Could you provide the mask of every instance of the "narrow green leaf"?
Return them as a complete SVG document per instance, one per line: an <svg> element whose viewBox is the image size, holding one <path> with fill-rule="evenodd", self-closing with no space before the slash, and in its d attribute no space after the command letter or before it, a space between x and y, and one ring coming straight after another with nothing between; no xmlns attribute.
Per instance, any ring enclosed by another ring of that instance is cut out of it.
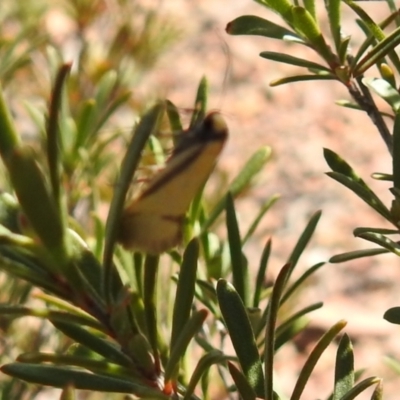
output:
<svg viewBox="0 0 400 400"><path fill-rule="evenodd" d="M206 77L202 77L199 84L197 92L194 106L194 110L189 127L191 129L205 118L207 107L208 86L208 82Z"/></svg>
<svg viewBox="0 0 400 400"><path fill-rule="evenodd" d="M311 239L313 235L322 213L322 211L318 211L313 214L299 238L287 261L288 264L290 264L290 271L288 277L289 278L294 269L297 264L300 257Z"/></svg>
<svg viewBox="0 0 400 400"><path fill-rule="evenodd" d="M59 321L51 320L52 324L63 333L70 338L104 357L106 359L117 364L128 368L132 368L133 364L132 360L128 357L112 343L103 339L87 330L82 328L78 325Z"/></svg>
<svg viewBox="0 0 400 400"><path fill-rule="evenodd" d="M361 19L368 27L369 30L374 37L379 40L379 41L384 39L385 35L383 31L372 19L362 7L355 3L351 0L343 0Z"/></svg>
<svg viewBox="0 0 400 400"><path fill-rule="evenodd" d="M256 400L256 395L253 389L243 374L233 363L229 362L228 363L228 368L232 378L236 386L236 388L240 395L243 400Z"/></svg>
<svg viewBox="0 0 400 400"><path fill-rule="evenodd" d="M389 322L395 324L400 325L400 307L392 307L385 312L383 318Z"/></svg>
<svg viewBox="0 0 400 400"><path fill-rule="evenodd" d="M350 339L348 335L344 334L341 339L337 350L336 359L335 369L334 388L333 400L341 400L347 392L348 393L352 389L355 380L354 375L354 360L353 347Z"/></svg>
<svg viewBox="0 0 400 400"><path fill-rule="evenodd" d="M39 237L43 244L54 256L60 264L55 267L58 274L62 268L66 268L67 258L64 242L64 229L62 220L53 197L50 193L46 183L46 179L37 162L37 158L30 148L22 146L11 153L7 162L7 166L11 181L21 206L32 228Z"/></svg>
<svg viewBox="0 0 400 400"><path fill-rule="evenodd" d="M31 268L29 261L25 262L21 262L11 259L3 246L0 246L0 270L5 272L10 275L19 278L28 282L35 286L46 290L50 293L57 295L63 298L68 298L68 289L59 287L59 286L46 271L41 271L35 268Z"/></svg>
<svg viewBox="0 0 400 400"><path fill-rule="evenodd" d="M330 27L331 33L334 40L336 50L338 53L341 46L341 0L330 0L325 2L325 5L327 9Z"/></svg>
<svg viewBox="0 0 400 400"><path fill-rule="evenodd" d="M187 400L191 399L198 384L201 378L209 369L213 364L221 363L226 362L227 358L221 351L217 350L212 350L206 354L200 359L195 368L188 384L186 390L183 400Z"/></svg>
<svg viewBox="0 0 400 400"><path fill-rule="evenodd" d="M264 351L264 366L265 370L264 387L264 394L263 398L268 399L274 399L274 364L275 342L275 330L282 292L289 277L290 271L290 265L286 264L280 271L273 287L273 289L267 309L266 327ZM261 397L258 392L257 391L258 397Z"/></svg>
<svg viewBox="0 0 400 400"><path fill-rule="evenodd" d="M171 351L173 351L178 337L186 323L188 322L193 303L195 288L197 268L199 252L199 243L197 239L193 239L186 248L180 270L174 305L172 324L172 330L170 344Z"/></svg>
<svg viewBox="0 0 400 400"><path fill-rule="evenodd" d="M389 104L395 113L399 113L400 109L400 95L397 89L390 85L387 80L379 78L365 78L361 81L367 86L374 90L377 94Z"/></svg>
<svg viewBox="0 0 400 400"><path fill-rule="evenodd" d="M254 35L267 37L275 39L279 39L283 40L287 36L293 37L302 42L302 38L292 31L286 28L276 24L268 20L261 18L257 16L250 15L246 15L237 18L226 25L226 32L231 35Z"/></svg>
<svg viewBox="0 0 400 400"><path fill-rule="evenodd" d="M133 175L140 161L142 151L149 137L157 128L161 120L165 106L164 104L156 104L143 116L139 124L135 129L135 132L129 145L121 167L119 181L116 185L106 224L106 235L103 259L104 275L104 291L108 303L112 304L114 294L115 274L115 268L112 262L115 244L118 234L119 225L125 200L127 194L132 180Z"/></svg>
<svg viewBox="0 0 400 400"><path fill-rule="evenodd" d="M278 340L280 335L290 327L296 325L296 323L300 320L304 319L303 317L308 314L312 312L321 308L322 308L323 304L322 302L318 302L316 303L308 306L298 311L282 322L276 330L275 334L276 338L276 340Z"/></svg>
<svg viewBox="0 0 400 400"><path fill-rule="evenodd" d="M375 179L378 181L393 182L393 176L392 174L388 174L384 172L374 172L371 174L371 178Z"/></svg>
<svg viewBox="0 0 400 400"><path fill-rule="evenodd" d="M371 233L361 233L363 234L358 234L357 237L359 237L369 241L377 244L395 254L399 256L400 256L400 247L399 243L396 242L383 235L379 234Z"/></svg>
<svg viewBox="0 0 400 400"><path fill-rule="evenodd" d="M102 375L97 375L64 367L21 363L11 363L2 366L0 369L5 374L33 383L61 388L71 383L76 389L104 392L125 393L135 394L140 397L145 397L163 400L170 399L160 391L146 386L140 386L129 381Z"/></svg>
<svg viewBox="0 0 400 400"><path fill-rule="evenodd" d="M297 30L300 30L306 37L310 42L314 48L319 54L328 64L332 66L338 64L336 58L325 41L324 37L319 27L317 22L309 12L303 7L296 6L292 7L292 11L293 23Z"/></svg>
<svg viewBox="0 0 400 400"><path fill-rule="evenodd" d="M339 263L361 258L384 254L388 253L388 250L384 249L376 248L374 249L369 249L353 251L340 254L334 256L329 259L330 264L331 263Z"/></svg>
<svg viewBox="0 0 400 400"><path fill-rule="evenodd" d="M102 331L106 329L95 319L88 315L77 315L62 311L57 311L48 309L32 308L24 306L3 304L0 304L0 314L16 318L27 316L33 316L39 318L47 319L51 321L65 321L69 323L82 325L90 327Z"/></svg>
<svg viewBox="0 0 400 400"><path fill-rule="evenodd" d="M317 19L316 9L315 0L303 0L303 3L305 8L310 14L314 20L318 20Z"/></svg>
<svg viewBox="0 0 400 400"><path fill-rule="evenodd" d="M391 222L392 220L392 216L390 212L381 200L373 193L369 187L361 184L357 182L350 178L338 173L332 172L325 173L326 174L343 185L348 188L352 191L367 204L374 209L386 219Z"/></svg>
<svg viewBox="0 0 400 400"><path fill-rule="evenodd" d="M245 306L249 306L249 276L247 266L243 256L241 243L241 239L232 195L229 192L226 199L226 221L228 236L228 240L230 252L233 280L233 284L237 292L241 298Z"/></svg>
<svg viewBox="0 0 400 400"><path fill-rule="evenodd" d="M322 74L312 75L298 75L290 77L281 78L270 82L270 86L273 87L279 86L285 84L297 82L313 81L318 80L338 80L337 76L334 75L330 73L320 73Z"/></svg>
<svg viewBox="0 0 400 400"><path fill-rule="evenodd" d="M112 377L121 378L127 378L138 384L145 383L137 376L138 372L131 368L130 369L117 365L106 360L93 359L86 356L82 356L70 354L61 354L34 352L24 353L17 357L17 361L30 364L39 364L50 363L63 366L83 368L96 374L104 374Z"/></svg>
<svg viewBox="0 0 400 400"><path fill-rule="evenodd" d="M340 43L339 49L337 50L339 59L341 65L343 65L347 62L346 61L348 55L348 51L351 39L351 37L350 35L343 38L341 38Z"/></svg>
<svg viewBox="0 0 400 400"><path fill-rule="evenodd" d="M144 269L144 309L147 331L147 337L153 350L153 355L158 362L159 355L157 317L157 280L159 264L159 256L147 255L146 257Z"/></svg>
<svg viewBox="0 0 400 400"><path fill-rule="evenodd" d="M279 349L288 343L292 342L296 336L300 333L305 331L305 330L309 324L309 320L304 317L303 318L299 318L295 320L291 325L285 325L281 330L279 326L275 336L274 350L276 354Z"/></svg>
<svg viewBox="0 0 400 400"><path fill-rule="evenodd" d="M263 385L263 379L262 366L255 339L247 313L241 298L235 290L233 286L229 284L226 280L220 279L217 285L217 294L220 308L225 322L234 348L237 355L244 374L250 385L254 390L258 397L263 397L264 390Z"/></svg>
<svg viewBox="0 0 400 400"><path fill-rule="evenodd" d="M257 275L254 293L253 303L253 307L258 307L261 299L261 295L265 280L266 270L267 272L268 261L270 256L272 243L271 239L268 240L265 246L264 246Z"/></svg>
<svg viewBox="0 0 400 400"><path fill-rule="evenodd" d="M281 301L281 305L291 298L292 294L314 273L323 266L325 265L325 262L320 262L309 268L294 282L287 289L282 297Z"/></svg>
<svg viewBox="0 0 400 400"><path fill-rule="evenodd" d="M175 343L174 349L172 349L169 359L165 368L165 375L164 377L166 382L170 381L174 374L179 372L178 367L177 367L180 360L184 355L190 342L193 338L198 332L201 328L204 322L208 315L208 311L205 309L201 309L201 310L193 312L192 316L187 322L180 333Z"/></svg>
<svg viewBox="0 0 400 400"><path fill-rule="evenodd" d="M105 109L109 100L110 96L115 89L118 83L118 73L114 70L109 70L104 73L99 81L96 86L95 102L100 109Z"/></svg>
<svg viewBox="0 0 400 400"><path fill-rule="evenodd" d="M271 156L271 147L263 147L252 155L245 165L229 186L228 190L234 198L241 193L251 182L269 160ZM202 232L205 232L215 221L226 207L226 199L222 198L210 213L209 217L202 226Z"/></svg>
<svg viewBox="0 0 400 400"><path fill-rule="evenodd" d="M291 396L291 400L300 400L304 389L309 379L316 364L323 353L328 346L332 342L342 329L346 326L346 322L343 320L338 322L334 325L323 335L314 348L310 354L300 373L297 381L294 388Z"/></svg>
<svg viewBox="0 0 400 400"><path fill-rule="evenodd" d="M386 365L388 365L398 376L400 373L400 364L399 360L396 359L391 356L385 356L384 361Z"/></svg>
<svg viewBox="0 0 400 400"><path fill-rule="evenodd" d="M264 216L280 197L279 195L273 195L261 206L256 217L255 218L248 229L242 240L242 246L250 239Z"/></svg>
<svg viewBox="0 0 400 400"><path fill-rule="evenodd" d="M398 28L385 38L380 36L379 43L375 46L354 66L353 73L354 76L358 76L362 74L372 66L378 63L383 61L384 57L389 56L389 57L396 67L398 71L400 67L400 61L394 50L400 43L400 28Z"/></svg>
<svg viewBox="0 0 400 400"><path fill-rule="evenodd" d="M393 129L393 154L396 155L400 154L400 112L397 110L395 118L395 121ZM392 164L393 180L394 188L400 189L400 157L394 156L392 159Z"/></svg>
<svg viewBox="0 0 400 400"><path fill-rule="evenodd" d="M290 24L291 24L293 20L292 13L293 6L291 2L288 0L268 0L266 1L268 8L273 10L280 15L281 15L284 20Z"/></svg>
<svg viewBox="0 0 400 400"><path fill-rule="evenodd" d="M340 399L343 400L353 400L358 397L359 394L365 391L370 387L376 384L381 384L382 380L380 378L376 377L369 377L371 378L367 378L362 381L358 383L348 392Z"/></svg>
<svg viewBox="0 0 400 400"><path fill-rule="evenodd" d="M81 147L89 145L88 138L92 133L94 129L95 123L95 117L96 105L95 100L91 98L87 100L82 104L81 109L77 123L75 141L73 147L73 152L78 152Z"/></svg>
<svg viewBox="0 0 400 400"><path fill-rule="evenodd" d="M383 400L383 380L380 379L371 397L371 400Z"/></svg>
<svg viewBox="0 0 400 400"><path fill-rule="evenodd" d="M101 106L100 109L101 113L97 116L97 120L96 124L92 130L94 133L98 133L103 127L110 119L113 113L120 107L127 103L131 96L131 92L128 91L117 94L117 96L111 100L111 103L108 103L106 108L104 110ZM92 140L96 141L96 135L92 135ZM107 99L108 101L111 99ZM119 135L115 136L118 137Z"/></svg>
<svg viewBox="0 0 400 400"><path fill-rule="evenodd" d="M265 51L258 54L263 58L283 63L302 67L307 68L313 70L320 70L329 73L332 71L330 69L320 64L310 61L289 55L276 52L269 51Z"/></svg>
<svg viewBox="0 0 400 400"><path fill-rule="evenodd" d="M171 101L167 100L166 101L166 111L168 118L172 131L173 132L179 132L183 131L183 127L180 118L179 114L178 109Z"/></svg>
<svg viewBox="0 0 400 400"><path fill-rule="evenodd" d="M60 67L55 80L50 99L49 112L46 129L47 139L47 147L46 151L48 168L53 198L59 214L61 218L65 218L66 214L65 206L61 194L61 160L59 134L59 117L64 88L66 80L71 68L71 64L69 63Z"/></svg>
<svg viewBox="0 0 400 400"><path fill-rule="evenodd" d="M6 164L11 154L20 144L20 138L18 134L10 111L7 106L7 102L4 96L3 88L0 84L0 132L3 132L0 136L0 154L3 160Z"/></svg>

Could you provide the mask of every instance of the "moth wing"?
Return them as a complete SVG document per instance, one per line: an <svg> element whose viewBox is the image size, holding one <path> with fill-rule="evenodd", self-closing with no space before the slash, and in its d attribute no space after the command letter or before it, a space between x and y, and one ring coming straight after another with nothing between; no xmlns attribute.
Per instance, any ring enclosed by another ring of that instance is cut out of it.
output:
<svg viewBox="0 0 400 400"><path fill-rule="evenodd" d="M159 254L177 245L181 242L183 233L183 224L184 216L176 217L167 217L152 213L140 213L135 213L124 217L121 223L119 235L119 241L125 248L134 249L150 254Z"/></svg>

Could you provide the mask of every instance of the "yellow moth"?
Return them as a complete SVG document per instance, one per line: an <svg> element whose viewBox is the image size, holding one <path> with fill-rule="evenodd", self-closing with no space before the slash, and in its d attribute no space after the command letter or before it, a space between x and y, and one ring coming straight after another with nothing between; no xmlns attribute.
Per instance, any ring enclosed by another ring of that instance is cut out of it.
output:
<svg viewBox="0 0 400 400"><path fill-rule="evenodd" d="M151 254L159 254L179 244L182 239L185 216L193 199L202 187L211 173L228 137L228 128L220 113L212 112L182 136L170 158L168 159L164 169L157 173L138 196L128 203L122 214L118 239L125 248L142 251Z"/></svg>

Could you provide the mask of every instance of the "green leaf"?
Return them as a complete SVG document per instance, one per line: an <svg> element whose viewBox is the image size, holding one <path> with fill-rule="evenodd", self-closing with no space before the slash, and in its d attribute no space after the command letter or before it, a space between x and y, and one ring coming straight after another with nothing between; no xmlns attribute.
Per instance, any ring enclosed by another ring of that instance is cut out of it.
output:
<svg viewBox="0 0 400 400"><path fill-rule="evenodd" d="M399 110L396 110L396 114L395 119L393 130L393 154L396 155L392 157L393 184L395 189L400 189L400 157L396 156L400 153L400 114Z"/></svg>
<svg viewBox="0 0 400 400"><path fill-rule="evenodd" d="M383 318L389 322L391 323L400 325L400 307L392 307L385 312Z"/></svg>
<svg viewBox="0 0 400 400"><path fill-rule="evenodd" d="M228 368L232 378L236 386L236 388L240 395L243 400L256 400L256 395L253 389L243 374L233 363L229 362L228 363Z"/></svg>
<svg viewBox="0 0 400 400"><path fill-rule="evenodd" d="M15 258L16 251L9 252L4 246L0 246L0 270L4 271L8 274L26 281L37 287L47 290L49 292L64 298L68 298L69 294L68 290L59 286L57 282L54 282L49 273L38 268L32 268L32 261L23 257L19 254Z"/></svg>
<svg viewBox="0 0 400 400"><path fill-rule="evenodd" d="M229 186L228 190L234 198L241 193L251 182L254 178L262 169L270 159L271 155L271 147L263 147L254 153L246 163L245 165ZM226 207L226 198L222 198L210 213L209 217L202 226L202 233L212 225Z"/></svg>
<svg viewBox="0 0 400 400"><path fill-rule="evenodd" d="M190 342L202 327L203 324L208 315L208 311L202 308L201 310L193 312L192 316L187 322L180 333L175 343L174 349L172 349L169 359L165 368L165 380L166 382L170 381L173 376L175 372L179 372L178 369L178 364L180 360L184 355Z"/></svg>
<svg viewBox="0 0 400 400"><path fill-rule="evenodd" d="M267 37L275 39L279 39L284 40L287 36L293 37L302 42L302 38L292 31L286 28L276 24L268 20L261 18L257 16L249 15L245 15L237 18L226 25L226 32L231 35L254 35Z"/></svg>
<svg viewBox="0 0 400 400"><path fill-rule="evenodd" d="M242 240L242 246L250 239L264 216L280 197L279 195L274 195L265 201L265 202L260 208L257 215L254 220L251 224L247 231Z"/></svg>
<svg viewBox="0 0 400 400"><path fill-rule="evenodd" d="M359 234L355 234L356 237L359 237L369 241L377 244L395 254L400 257L400 245L396 242L393 241L387 237L383 235L374 233L361 233Z"/></svg>
<svg viewBox="0 0 400 400"><path fill-rule="evenodd" d="M304 316L315 310L322 308L323 304L322 302L319 302L306 307L295 313L286 320L280 324L275 333L275 347L274 345L275 352L280 348L286 343L292 340L295 336L306 328L310 321L306 318Z"/></svg>
<svg viewBox="0 0 400 400"><path fill-rule="evenodd" d="M370 387L376 384L378 384L378 385L382 383L381 379L377 377L369 377L371 378L367 378L362 381L358 383L348 392L340 399L343 400L352 400L358 397L359 394L365 391Z"/></svg>
<svg viewBox="0 0 400 400"><path fill-rule="evenodd" d="M12 152L19 146L21 142L15 126L10 112L7 105L2 86L0 84L0 132L3 132L0 136L0 154L6 164Z"/></svg>
<svg viewBox="0 0 400 400"><path fill-rule="evenodd" d="M64 201L61 190L61 176L62 172L61 167L61 151L59 127L59 117L64 88L65 86L66 80L71 68L71 64L69 63L60 67L56 77L50 98L49 112L46 129L47 139L47 147L46 151L49 175L53 198L59 214L63 220L66 216L66 213Z"/></svg>
<svg viewBox="0 0 400 400"><path fill-rule="evenodd" d="M234 348L237 355L244 374L250 385L256 393L258 397L263 397L264 390L262 366L251 324L241 298L235 290L233 286L229 284L226 280L220 279L217 285L217 294L220 308L225 322Z"/></svg>
<svg viewBox="0 0 400 400"><path fill-rule="evenodd" d="M388 253L388 250L384 249L376 248L372 249L367 249L348 252L336 255L330 258L329 261L331 263L339 263L361 258L374 256Z"/></svg>
<svg viewBox="0 0 400 400"><path fill-rule="evenodd" d="M15 305L6 305L0 304L0 314L10 317L17 318L27 316L33 316L39 318L47 319L51 321L67 321L68 323L77 324L90 327L102 331L106 329L95 319L88 315L77 315L62 311L57 311L48 309L32 308L23 306Z"/></svg>
<svg viewBox="0 0 400 400"><path fill-rule="evenodd" d="M281 305L291 298L292 294L314 273L323 266L325 265L325 262L320 262L309 268L294 282L287 289L282 297L281 301Z"/></svg>
<svg viewBox="0 0 400 400"><path fill-rule="evenodd" d="M104 277L104 291L108 303L111 304L115 293L120 291L120 287L115 288L115 277L116 279L115 269L112 262L115 244L117 239L119 226L126 195L130 187L133 175L140 161L143 149L149 137L158 127L162 117L166 105L162 103L154 106L143 116L135 131L124 158L122 162L119 180L115 187L114 194L107 217L105 245L103 257Z"/></svg>
<svg viewBox="0 0 400 400"><path fill-rule="evenodd" d="M353 347L349 337L347 334L344 334L341 339L338 348L336 357L335 374L335 380L334 378L335 385L334 389L333 400L341 400L345 394L349 392L352 388L355 380L354 375L354 360Z"/></svg>
<svg viewBox="0 0 400 400"><path fill-rule="evenodd" d="M254 290L253 307L258 307L261 299L261 295L264 285L266 272L271 251L272 242L269 238L265 246L264 246L257 275L255 288Z"/></svg>
<svg viewBox="0 0 400 400"><path fill-rule="evenodd" d="M179 132L183 131L183 127L180 118L179 114L178 109L171 101L167 100L166 101L166 111L168 118L172 131L173 132Z"/></svg>
<svg viewBox="0 0 400 400"><path fill-rule="evenodd" d="M297 82L313 81L318 80L338 80L337 76L334 75L330 73L320 73L316 75L298 75L290 77L281 78L270 82L270 86L273 87L279 86L285 84Z"/></svg>
<svg viewBox="0 0 400 400"><path fill-rule="evenodd" d="M11 363L2 366L0 369L3 373L32 383L62 388L71 383L76 389L98 391L103 392L126 393L135 394L140 397L145 397L164 400L170 399L160 391L147 387L138 385L125 380L110 377L102 375L97 375L81 371L73 370L65 367L20 363Z"/></svg>
<svg viewBox="0 0 400 400"><path fill-rule="evenodd" d="M332 71L330 69L320 64L310 61L289 55L276 52L269 51L265 51L260 53L260 57L271 60L291 65L299 66L313 70L320 70L329 73Z"/></svg>
<svg viewBox="0 0 400 400"><path fill-rule="evenodd" d="M289 278L294 269L297 264L300 257L311 239L313 235L322 213L322 211L318 211L313 214L299 238L287 261L288 264L290 264L290 271L288 277Z"/></svg>
<svg viewBox="0 0 400 400"><path fill-rule="evenodd" d="M383 380L380 379L371 397L371 400L383 400Z"/></svg>
<svg viewBox="0 0 400 400"><path fill-rule="evenodd" d="M199 84L195 101L194 110L189 127L191 129L205 118L207 106L208 87L208 83L206 77L203 77Z"/></svg>
<svg viewBox="0 0 400 400"><path fill-rule="evenodd" d="M115 345L108 341L103 339L98 336L79 326L71 323L52 320L52 324L59 330L67 336L80 344L101 355L107 360L128 368L132 368L133 364L132 360L118 349Z"/></svg>
<svg viewBox="0 0 400 400"><path fill-rule="evenodd" d="M382 61L386 55L389 57L399 72L400 66L400 61L394 50L400 42L400 28L398 28L386 37L380 27L370 20L369 23L364 20L367 24L375 38L379 40L379 43L370 50L357 64L352 67L353 76L358 76L362 74L372 66ZM349 0L344 0L345 2L349 3Z"/></svg>
<svg viewBox="0 0 400 400"><path fill-rule="evenodd" d="M314 348L310 354L300 373L294 388L291 396L291 400L300 400L304 389L306 384L309 379L316 364L323 353L330 343L332 343L335 338L339 333L346 325L346 322L343 320L338 322L334 325L323 335Z"/></svg>
<svg viewBox="0 0 400 400"><path fill-rule="evenodd" d="M325 41L324 37L316 21L313 17L305 8L297 6L293 6L292 11L293 23L297 30L300 30L306 37L314 48L325 61L330 65L336 65L337 63L336 58Z"/></svg>
<svg viewBox="0 0 400 400"><path fill-rule="evenodd" d="M177 340L183 328L188 321L193 304L195 289L197 266L199 254L199 243L197 239L193 239L186 248L180 270L174 305L170 346L171 351L173 351Z"/></svg>
<svg viewBox="0 0 400 400"><path fill-rule="evenodd" d="M156 362L158 362L159 354L158 336L157 321L157 309L156 305L157 301L157 280L159 265L159 256L147 255L146 257L144 269L144 298L143 296L145 318L147 330L147 338L151 345Z"/></svg>
<svg viewBox="0 0 400 400"><path fill-rule="evenodd" d="M334 40L336 50L339 54L339 50L342 44L341 33L341 0L330 0L324 3L327 9L330 27L331 33Z"/></svg>
<svg viewBox="0 0 400 400"><path fill-rule="evenodd" d="M400 95L397 89L390 85L385 79L377 78L365 78L361 81L367 86L371 88L383 99L389 104L395 113L399 113L400 109Z"/></svg>
<svg viewBox="0 0 400 400"><path fill-rule="evenodd" d="M201 378L209 369L213 364L222 363L226 361L227 357L221 351L217 350L211 350L200 359L195 368L188 384L186 390L183 400L187 400L191 399L194 392L197 386L197 385Z"/></svg>
<svg viewBox="0 0 400 400"><path fill-rule="evenodd" d="M304 5L305 9L309 12L313 19L316 20L317 18L316 9L315 0L303 0Z"/></svg>
<svg viewBox="0 0 400 400"><path fill-rule="evenodd" d="M290 269L290 265L286 264L280 271L273 288L267 310L265 341L264 351L265 385L265 398L270 399L274 399L274 364L275 342L275 330L280 303L283 290L289 277Z"/></svg>
<svg viewBox="0 0 400 400"><path fill-rule="evenodd" d="M330 173L327 173L327 175L341 183L347 187L360 197L360 198L388 220L391 221L391 213L384 204L366 184L351 167L351 166L338 155L329 149L324 149L324 157L328 164L334 172Z"/></svg>
<svg viewBox="0 0 400 400"><path fill-rule="evenodd" d="M233 280L233 284L237 292L241 298L245 306L249 306L249 277L247 263L243 255L242 250L241 239L232 195L229 192L226 199L226 221L228 236L228 240L230 252Z"/></svg>

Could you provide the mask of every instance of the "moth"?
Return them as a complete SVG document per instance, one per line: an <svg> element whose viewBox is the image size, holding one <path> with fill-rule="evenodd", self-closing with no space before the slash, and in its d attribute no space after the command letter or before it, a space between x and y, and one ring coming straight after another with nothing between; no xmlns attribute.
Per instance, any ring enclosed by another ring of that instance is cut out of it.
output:
<svg viewBox="0 0 400 400"><path fill-rule="evenodd" d="M126 205L121 218L118 240L127 250L138 250L150 254L158 254L177 246L182 240L184 223L186 214L193 199L205 183L212 171L228 137L228 128L220 113L211 111L206 117L187 132L183 133L172 154L167 161L164 169L157 173L153 177L144 188L142 192Z"/></svg>

